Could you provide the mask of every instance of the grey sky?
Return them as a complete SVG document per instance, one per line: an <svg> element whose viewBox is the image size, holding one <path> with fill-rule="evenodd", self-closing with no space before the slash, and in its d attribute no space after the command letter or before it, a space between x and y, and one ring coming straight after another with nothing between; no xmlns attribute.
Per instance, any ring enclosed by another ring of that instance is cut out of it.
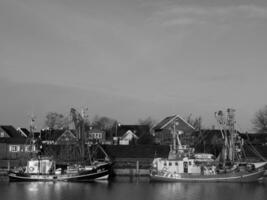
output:
<svg viewBox="0 0 267 200"><path fill-rule="evenodd" d="M255 112L266 104L267 94L266 66L267 62L267 1L261 0L122 0L0 0L0 89L1 93L0 110L0 124L13 124L17 126L28 126L27 115L33 112L37 115L40 129L43 123L43 117L48 111L68 112L71 105L77 108L84 106L88 107L90 116L97 114L113 117L124 123L134 123L140 118L151 116L156 119L175 113L185 116L191 113L195 116L202 115L206 127L216 123L212 114L219 109L236 108L239 128L244 131L251 129L251 120Z"/></svg>

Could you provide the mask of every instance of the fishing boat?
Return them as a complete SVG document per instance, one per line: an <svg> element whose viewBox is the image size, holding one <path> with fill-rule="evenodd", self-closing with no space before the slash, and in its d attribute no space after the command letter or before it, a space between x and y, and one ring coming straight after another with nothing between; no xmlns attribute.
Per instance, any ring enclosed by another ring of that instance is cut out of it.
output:
<svg viewBox="0 0 267 200"><path fill-rule="evenodd" d="M99 160L93 159L89 151L88 159L85 158L85 150L86 146L85 142L84 125L84 120L82 116L76 110L72 109L71 112L74 122L77 133L76 133L79 137L78 143L79 151L81 154L81 158L80 162L70 164L58 165L53 157L49 156L42 155L38 146L37 151L35 156L27 161L27 165L18 169L20 170L11 170L8 172L9 180L12 181L77 181L81 181L86 182L98 180L107 180L111 172L111 168L112 164L107 154L102 147L98 144L94 144L95 150L100 149L104 153L105 159Z"/></svg>
<svg viewBox="0 0 267 200"><path fill-rule="evenodd" d="M67 166L64 170L61 168L56 168L56 163L52 158L46 157L40 157L38 158L29 160L25 169L21 169L18 171L9 171L8 175L10 181L88 181L108 179L109 173L110 175L111 166L108 162L96 162L91 165L85 166L81 165Z"/></svg>
<svg viewBox="0 0 267 200"><path fill-rule="evenodd" d="M78 165L68 166L64 169L60 168L56 168L56 161L49 157L37 157L39 158L34 158L28 161L25 169L21 168L20 170L16 171L9 171L8 175L10 181L86 181L101 180L108 179L111 169L110 163L106 162L101 162L97 161L90 165Z"/></svg>
<svg viewBox="0 0 267 200"><path fill-rule="evenodd" d="M194 148L190 148L186 145L182 145L179 136L180 131L176 129L176 125L174 122L172 129L172 140L173 144L171 146L168 158L155 158L153 161L150 176L150 181L169 182L240 182L255 182L263 179L264 173L264 167L267 163L267 162L255 163L250 163L240 159L240 153L235 145L235 138L236 138L234 126L235 121L234 118L234 109L227 109L227 116L224 116L222 111L217 112L215 115L218 122L223 127L221 130L224 143L221 154L217 159L211 154L204 154L206 153L197 154L194 152Z"/></svg>

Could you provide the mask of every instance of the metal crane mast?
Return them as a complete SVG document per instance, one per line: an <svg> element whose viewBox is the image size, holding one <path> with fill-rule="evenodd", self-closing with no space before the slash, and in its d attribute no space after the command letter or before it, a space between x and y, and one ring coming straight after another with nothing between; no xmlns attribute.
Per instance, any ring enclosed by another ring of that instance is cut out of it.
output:
<svg viewBox="0 0 267 200"><path fill-rule="evenodd" d="M79 143L79 147L82 160L84 160L85 156L85 125L85 121L83 117L76 109L72 108L70 110L70 114L74 123L76 135L78 137Z"/></svg>

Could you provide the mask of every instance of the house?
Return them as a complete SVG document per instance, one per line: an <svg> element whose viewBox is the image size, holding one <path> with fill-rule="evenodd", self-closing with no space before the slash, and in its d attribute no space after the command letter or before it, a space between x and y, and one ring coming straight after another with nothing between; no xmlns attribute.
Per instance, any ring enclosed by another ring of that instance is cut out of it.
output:
<svg viewBox="0 0 267 200"><path fill-rule="evenodd" d="M141 137L147 134L150 134L150 130L149 126L145 125L119 125L116 133L114 139L115 144L126 145L130 144L131 141L136 141Z"/></svg>
<svg viewBox="0 0 267 200"><path fill-rule="evenodd" d="M135 141L139 139L139 138L135 133L130 130L128 130L125 134L120 137L119 144L122 145L129 145L131 141Z"/></svg>
<svg viewBox="0 0 267 200"><path fill-rule="evenodd" d="M97 143L104 144L106 141L106 132L98 129L91 129L87 134L87 143L90 144Z"/></svg>
<svg viewBox="0 0 267 200"><path fill-rule="evenodd" d="M15 159L20 159L26 156L31 153L35 152L35 146L31 144L30 143L27 137L24 136L12 126L10 125L6 125L4 126L0 126L0 159L8 159L6 160Z"/></svg>
<svg viewBox="0 0 267 200"><path fill-rule="evenodd" d="M63 129L42 129L40 133L40 138L43 144L52 145L67 145L77 143L78 139L74 133L74 131L73 130Z"/></svg>
<svg viewBox="0 0 267 200"><path fill-rule="evenodd" d="M182 142L184 141L182 140L187 140L188 136L190 138L195 130L195 129L192 125L187 122L181 117L178 115L173 115L165 118L157 124L152 128L152 133L155 137L155 142L159 144L170 145L172 142L172 130L175 124L175 128L177 132L181 135L180 137Z"/></svg>
<svg viewBox="0 0 267 200"><path fill-rule="evenodd" d="M70 130L66 129L68 130L66 130L56 139L55 144L62 145L67 145L74 144L78 142L78 139L74 133L74 131Z"/></svg>

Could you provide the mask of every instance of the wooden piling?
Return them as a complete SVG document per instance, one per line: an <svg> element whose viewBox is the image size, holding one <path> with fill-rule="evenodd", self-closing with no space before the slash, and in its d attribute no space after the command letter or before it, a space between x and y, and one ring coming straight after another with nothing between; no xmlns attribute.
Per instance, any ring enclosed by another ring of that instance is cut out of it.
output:
<svg viewBox="0 0 267 200"><path fill-rule="evenodd" d="M137 160L136 163L136 175L139 176L139 160Z"/></svg>

